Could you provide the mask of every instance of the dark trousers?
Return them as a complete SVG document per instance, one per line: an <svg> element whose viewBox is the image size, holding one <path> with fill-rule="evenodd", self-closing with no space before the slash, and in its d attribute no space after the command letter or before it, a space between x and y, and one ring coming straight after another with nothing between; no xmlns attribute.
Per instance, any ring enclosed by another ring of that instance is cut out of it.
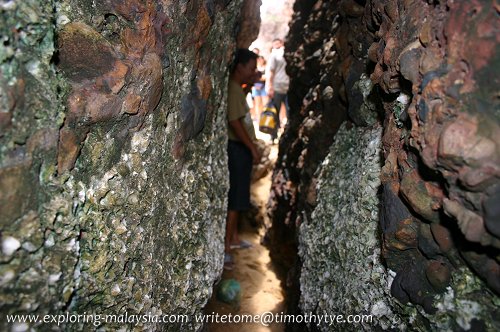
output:
<svg viewBox="0 0 500 332"><path fill-rule="evenodd" d="M279 116L282 103L286 104L285 105L287 118L289 119L289 108L287 95L286 93L282 93L274 92L274 96L272 99L274 105L275 105L278 115L278 119L277 128L280 128L280 120ZM274 140L277 136L273 137L272 138Z"/></svg>
<svg viewBox="0 0 500 332"><path fill-rule="evenodd" d="M228 195L228 210L242 211L250 209L250 190L252 166L252 156L251 152L243 143L230 140L228 142L228 162L230 187Z"/></svg>

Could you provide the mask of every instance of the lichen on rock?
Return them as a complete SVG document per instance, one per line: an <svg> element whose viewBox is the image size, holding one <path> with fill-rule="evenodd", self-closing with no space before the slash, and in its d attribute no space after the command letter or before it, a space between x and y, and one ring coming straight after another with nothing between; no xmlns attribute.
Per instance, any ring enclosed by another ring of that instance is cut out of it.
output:
<svg viewBox="0 0 500 332"><path fill-rule="evenodd" d="M357 315L372 315L373 321L357 324L343 324L341 329L355 331L379 328L383 330L406 329L417 331L469 329L473 326L482 326L489 331L498 330L498 322L493 317L492 307L498 299L484 288L481 281L464 268L456 270L451 275L451 283L442 294L435 296L432 301L437 310L434 314L426 313L422 306L404 306L390 294L397 274L386 267L381 255L381 242L377 223L379 219L379 201L378 192L380 185L379 173L381 168L381 128L367 129L353 128L349 130L344 124L339 131L327 157L318 170L317 204L310 219L303 222L299 231L299 254L303 262L300 280L301 284L301 295L300 306L303 313ZM323 331L335 331L339 327L323 323L318 328Z"/></svg>
<svg viewBox="0 0 500 332"><path fill-rule="evenodd" d="M498 249L498 209L495 204L499 196L498 101L491 87L498 83L498 39L493 32L498 25L496 7L485 1L469 2L423 1L297 1L286 44L287 72L291 75L289 100L292 111L285 133L282 137L269 206L273 221L269 232L275 258L288 272L286 281L292 314L327 307L328 299L335 298L330 309L360 307L359 300L336 288L344 284L351 285L344 271L356 270L352 277L366 278L372 267L352 267L347 261L334 271L331 262L347 255L358 242L357 227L345 226L343 241L332 247L321 242L332 230L316 223L311 214L320 215L319 205L332 213L325 220L337 219L356 202L346 201L336 205L337 196L332 192L332 207L318 202L320 195L316 195L317 166L323 162L332 143L338 148L345 136L338 136L337 127L346 119L352 127L379 125L383 127L380 177L381 185L377 197L380 218L371 227L379 231L378 247L386 282L378 294L386 294L391 305L377 302L374 312L392 312L403 328L420 330L498 329L497 309L500 272ZM338 153L340 157L330 155L327 160L341 170L345 159L354 170L355 162ZM302 223L309 242L301 242L300 260L295 257L299 228ZM349 189L358 187L358 178L340 180L332 170L333 180ZM319 291L312 288L313 279L328 286ZM378 321L383 329L397 328L389 321ZM366 308L376 304L361 300ZM352 283L365 285L365 278ZM324 276L337 282L327 283ZM485 301L473 300L474 294ZM297 299L302 292L299 310ZM317 257L325 258L320 265ZM305 248L316 254L310 256ZM323 250L312 250L319 245Z"/></svg>
<svg viewBox="0 0 500 332"><path fill-rule="evenodd" d="M227 182L227 161L225 150L227 135L226 105L227 69L235 43L234 31L242 1L222 1L187 3L156 1L44 1L6 1L1 5L0 92L0 232L0 313L5 314L137 314L189 315L189 321L173 323L143 322L136 326L102 322L95 327L103 330L132 329L176 331L198 330L202 324L193 320L211 296L212 286L222 271ZM172 155L175 138L184 126L194 128L182 142L183 155ZM202 116L188 117L182 105L191 102L202 106ZM81 323L60 325L58 329L81 330L90 327ZM48 329L45 324L22 324L13 328ZM3 320L0 327L4 330L14 327ZM203 18L202 25L192 18Z"/></svg>
<svg viewBox="0 0 500 332"><path fill-rule="evenodd" d="M386 329L400 327L395 322L402 322L396 310L396 302L388 297L389 291L390 275L383 265L380 258L380 242L377 229L378 213L378 201L377 194L380 184L379 174L381 166L380 150L381 146L381 128L367 129L348 128L344 124L336 135L335 143L331 146L330 151L318 170L318 185L317 204L309 220L303 222L299 231L299 254L303 263L301 277L301 310L306 313L329 314L333 313L374 315L374 323L365 323L364 330L377 325ZM343 328L359 331L360 326L344 324ZM319 327L323 331L335 330L335 327L324 324Z"/></svg>

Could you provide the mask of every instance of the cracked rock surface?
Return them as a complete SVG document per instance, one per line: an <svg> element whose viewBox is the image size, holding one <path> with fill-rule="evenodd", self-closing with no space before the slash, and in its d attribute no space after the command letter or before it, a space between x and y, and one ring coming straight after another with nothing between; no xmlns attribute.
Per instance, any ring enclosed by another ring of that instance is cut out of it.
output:
<svg viewBox="0 0 500 332"><path fill-rule="evenodd" d="M273 222L269 232L274 258L284 267L290 312L358 310L377 313L377 325L384 329L405 327L411 330L498 330L498 315L500 268L498 237L499 142L500 124L497 93L498 79L498 6L488 1L467 2L410 0L406 1L298 1L294 4L295 12L285 46L288 73L291 77L289 99L292 114L280 143L280 152L275 170L269 207ZM376 191L359 187L359 175L370 169L368 162L358 166L375 151L364 138L376 127L381 127L379 185ZM383 299L383 303L371 301L368 294ZM399 322L396 326L386 316L387 312ZM365 208L375 213L368 222ZM367 193L358 196L357 188Z"/></svg>
<svg viewBox="0 0 500 332"><path fill-rule="evenodd" d="M219 278L222 268L227 184L226 133L226 103L227 69L234 49L241 1L158 1L146 0L72 1L3 1L0 5L0 158L0 312L22 314L98 313L103 314L195 314L200 312L211 295L213 283ZM197 330L201 324L192 320L173 324L141 323L136 328L171 331ZM82 324L69 324L58 327L67 330L82 330ZM116 330L118 325L101 324L103 330ZM17 324L14 329L27 329L26 324ZM3 319L1 330L8 330ZM38 323L31 328L42 328Z"/></svg>

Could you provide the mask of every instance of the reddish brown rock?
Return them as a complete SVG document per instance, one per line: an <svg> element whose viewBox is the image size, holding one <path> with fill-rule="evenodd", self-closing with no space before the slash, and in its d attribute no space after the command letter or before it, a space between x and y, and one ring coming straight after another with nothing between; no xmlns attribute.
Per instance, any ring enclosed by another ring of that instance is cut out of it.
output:
<svg viewBox="0 0 500 332"><path fill-rule="evenodd" d="M410 107L408 112L412 121L412 130L411 134L415 139L412 145L413 146L421 150L420 156L427 167L434 169L438 166L438 148L439 136L442 129L442 125L429 119L428 123L426 119L426 123L423 128L419 128L419 120L417 120L416 112L415 108ZM420 135L421 130L425 130L425 135ZM415 115L414 117L411 115Z"/></svg>
<svg viewBox="0 0 500 332"><path fill-rule="evenodd" d="M122 111L123 113L132 114L136 114L139 112L139 108L141 104L142 98L139 96L133 93L131 93L126 96L123 102L122 107Z"/></svg>
<svg viewBox="0 0 500 332"><path fill-rule="evenodd" d="M499 205L500 199L500 186L496 186L498 187L492 189L488 196L483 200L482 205L483 206L485 223L487 229L498 238L500 238L500 203Z"/></svg>
<svg viewBox="0 0 500 332"><path fill-rule="evenodd" d="M364 13L364 7L360 5L353 0L345 0L341 2L341 8L347 16L355 17L359 17L363 15Z"/></svg>
<svg viewBox="0 0 500 332"><path fill-rule="evenodd" d="M391 63L391 61L394 51L395 53L396 42L395 38L389 36L385 42L385 47L382 56L382 60L386 65Z"/></svg>
<svg viewBox="0 0 500 332"><path fill-rule="evenodd" d="M15 108L22 109L25 103L25 81L23 78L19 77L15 83L11 86L6 84L0 84L0 92L0 137L2 137L7 130L7 129L11 127L12 122L13 112ZM3 79L2 74L0 72L0 79Z"/></svg>
<svg viewBox="0 0 500 332"><path fill-rule="evenodd" d="M59 133L58 156L58 173L61 174L73 168L81 148L81 143L82 139L77 135L75 131L67 128L62 128Z"/></svg>
<svg viewBox="0 0 500 332"><path fill-rule="evenodd" d="M473 251L464 251L462 255L475 272L476 272L480 275L497 295L500 295L500 265L495 259L483 254L479 254Z"/></svg>
<svg viewBox="0 0 500 332"><path fill-rule="evenodd" d="M387 2L385 6L385 12L391 21L394 22L399 18L398 9L398 1L392 0Z"/></svg>
<svg viewBox="0 0 500 332"><path fill-rule="evenodd" d="M491 285L493 289L495 289L498 294L500 294L500 264L496 261L493 259L489 258L486 263L485 266L486 273L485 273L488 284Z"/></svg>
<svg viewBox="0 0 500 332"><path fill-rule="evenodd" d="M374 83L375 84L379 83L384 71L380 63L377 63L373 72L371 73L370 78Z"/></svg>
<svg viewBox="0 0 500 332"><path fill-rule="evenodd" d="M206 6L199 6L196 19L197 25L196 23L195 29L192 33L194 44L196 49L199 49L204 42L209 32L210 27L212 23L211 19L205 7Z"/></svg>
<svg viewBox="0 0 500 332"><path fill-rule="evenodd" d="M396 183L397 178L394 177L395 174L397 174L397 169L398 165L397 158L397 154L395 150L391 148L385 150L389 153L385 156L385 163L381 171L381 178L384 182L391 183ZM393 188L395 192L399 192L399 182L397 182L397 188Z"/></svg>
<svg viewBox="0 0 500 332"><path fill-rule="evenodd" d="M75 82L80 82L83 80L90 80L102 75L112 69L117 56L111 44L99 33L87 25L81 22L73 22L64 26L59 35L58 40L60 67L69 79Z"/></svg>
<svg viewBox="0 0 500 332"><path fill-rule="evenodd" d="M58 133L59 134L57 129L40 129L30 136L27 143L27 153L32 154L35 150L47 151L57 147L58 137Z"/></svg>
<svg viewBox="0 0 500 332"><path fill-rule="evenodd" d="M418 248L426 258L435 258L443 253L439 246L433 237L431 229L431 225L423 223L421 223L417 226L419 226L418 239Z"/></svg>
<svg viewBox="0 0 500 332"><path fill-rule="evenodd" d="M437 70L441 64L443 60L439 53L439 51L434 48L425 48L422 52L422 56L420 60L420 71L422 75L424 75L428 73L433 72Z"/></svg>
<svg viewBox="0 0 500 332"><path fill-rule="evenodd" d="M29 210L32 205L37 204L35 203L37 183L36 178L29 173L31 165L31 159L27 159L7 167L0 168L0 192L0 205L1 209L0 218L0 225L2 229L10 224Z"/></svg>
<svg viewBox="0 0 500 332"><path fill-rule="evenodd" d="M202 99L207 100L209 98L212 88L211 78L207 70L204 70L199 72L197 83L198 90L200 91L200 95Z"/></svg>
<svg viewBox="0 0 500 332"><path fill-rule="evenodd" d="M448 167L456 169L465 163L470 164L493 157L496 152L496 147L494 142L487 138L482 136L478 131L478 122L476 118L472 118L462 114L459 118L447 125L442 132L439 144L439 157L442 164Z"/></svg>
<svg viewBox="0 0 500 332"><path fill-rule="evenodd" d="M12 115L10 112L0 112L0 127L1 133L0 131L0 136L4 135L3 134L10 125L11 125L11 121Z"/></svg>
<svg viewBox="0 0 500 332"><path fill-rule="evenodd" d="M419 60L421 55L420 42L414 42L407 46L399 56L399 69L404 78L405 78L413 83L418 83L420 77L419 68Z"/></svg>
<svg viewBox="0 0 500 332"><path fill-rule="evenodd" d="M418 244L417 240L418 236L417 225L411 217L406 219L402 220L396 225L396 229L394 233L386 233L384 237L384 246L386 250L393 251L402 251L410 249L416 249Z"/></svg>
<svg viewBox="0 0 500 332"><path fill-rule="evenodd" d="M398 228L395 234L395 238L407 248L417 248L417 236L416 223L410 218L404 220L398 224Z"/></svg>
<svg viewBox="0 0 500 332"><path fill-rule="evenodd" d="M130 58L135 59L141 59L148 50L156 47L156 39L152 25L152 18L154 9L151 1L142 2L138 0L128 0L122 3L118 1L113 1L113 4L118 13L125 17L128 20L134 23L133 27L127 28L124 29L121 34L121 52L125 54Z"/></svg>
<svg viewBox="0 0 500 332"><path fill-rule="evenodd" d="M114 64L112 69L107 73L96 80L96 85L98 88L110 90L114 94L118 94L124 86L126 82L126 78L130 68L128 64L120 60L116 60Z"/></svg>
<svg viewBox="0 0 500 332"><path fill-rule="evenodd" d="M368 59L373 62L378 62L378 53L379 43L377 42L373 42L375 43L372 43L368 51Z"/></svg>
<svg viewBox="0 0 500 332"><path fill-rule="evenodd" d="M458 222L460 229L465 236L467 240L474 242L480 242L482 238L486 232L482 218L477 214L467 209L463 206L457 202L452 200L444 199L443 203L444 209L446 213L455 218Z"/></svg>
<svg viewBox="0 0 500 332"><path fill-rule="evenodd" d="M148 98L147 99L147 103L148 104L144 105L145 109L145 113L152 112L157 106L161 98L163 90L163 73L161 59L157 54L153 53L148 53L144 58L143 63L144 69L141 73L137 78L138 83L146 83L147 90L145 94Z"/></svg>
<svg viewBox="0 0 500 332"><path fill-rule="evenodd" d="M428 280L435 290L439 292L444 291L447 286L448 286L451 279L451 274L449 269L446 264L441 261L435 260L431 260L427 266L426 271L426 276Z"/></svg>
<svg viewBox="0 0 500 332"><path fill-rule="evenodd" d="M456 2L450 5L450 15L445 30L449 39L449 51L450 61L457 61L464 58L472 65L474 71L478 71L488 65L495 54L499 39L494 27L498 27L498 14L491 4L476 2ZM470 15L470 13L475 13L475 15Z"/></svg>
<svg viewBox="0 0 500 332"><path fill-rule="evenodd" d="M439 224L432 223L430 226L432 233L433 237L438 244L441 250L445 253L452 249L453 245L453 243L450 231L445 227Z"/></svg>
<svg viewBox="0 0 500 332"><path fill-rule="evenodd" d="M313 178L309 187L308 188L306 195L306 200L308 204L312 206L316 206L317 204L317 178Z"/></svg>
<svg viewBox="0 0 500 332"><path fill-rule="evenodd" d="M428 189L431 185L423 181L416 170L414 170L409 173L404 174L401 182L400 191L402 195L412 208L416 212L428 220L436 222L439 221L439 214L436 210L439 205L439 199L432 196L431 192ZM437 188L433 193L439 192Z"/></svg>
<svg viewBox="0 0 500 332"><path fill-rule="evenodd" d="M474 191L479 191L493 185L500 174L500 155L498 152L498 142L500 138L500 126L491 119L479 117L472 117L465 115L461 115L457 120L449 124L443 132L440 141L439 149L440 163L448 169L457 170L462 184L468 189Z"/></svg>
<svg viewBox="0 0 500 332"><path fill-rule="evenodd" d="M120 114L121 106L121 100L116 96L112 94L108 94L102 93L96 91L92 91L87 99L84 110L86 119L88 119L88 124L93 124L110 120L114 118Z"/></svg>
<svg viewBox="0 0 500 332"><path fill-rule="evenodd" d="M420 29L419 39L422 44L422 45L427 46L429 45L433 38L432 32L432 28L431 23L433 21L427 20L422 26L421 31Z"/></svg>

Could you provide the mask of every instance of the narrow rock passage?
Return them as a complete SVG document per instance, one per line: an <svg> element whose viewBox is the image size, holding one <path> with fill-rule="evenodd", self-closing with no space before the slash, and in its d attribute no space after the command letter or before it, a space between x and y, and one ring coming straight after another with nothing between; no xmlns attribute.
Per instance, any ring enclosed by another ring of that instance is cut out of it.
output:
<svg viewBox="0 0 500 332"><path fill-rule="evenodd" d="M239 229L241 238L252 243L254 248L234 251L235 265L233 271L224 271L221 280L234 278L241 284L241 300L239 308L216 300L216 289L205 310L205 314L234 315L259 315L267 312L278 313L284 311L284 295L269 255L269 250L260 243L264 233L264 228L258 229L251 226L247 220L243 220ZM259 323L218 323L210 323L205 326L205 331L236 331L240 332L251 331L271 331L275 332L284 331L284 324L272 324L265 326ZM265 215L265 205L269 197L272 171L269 174L252 185L252 200L258 204L260 214ZM272 146L269 158L275 161L277 153L277 146Z"/></svg>

